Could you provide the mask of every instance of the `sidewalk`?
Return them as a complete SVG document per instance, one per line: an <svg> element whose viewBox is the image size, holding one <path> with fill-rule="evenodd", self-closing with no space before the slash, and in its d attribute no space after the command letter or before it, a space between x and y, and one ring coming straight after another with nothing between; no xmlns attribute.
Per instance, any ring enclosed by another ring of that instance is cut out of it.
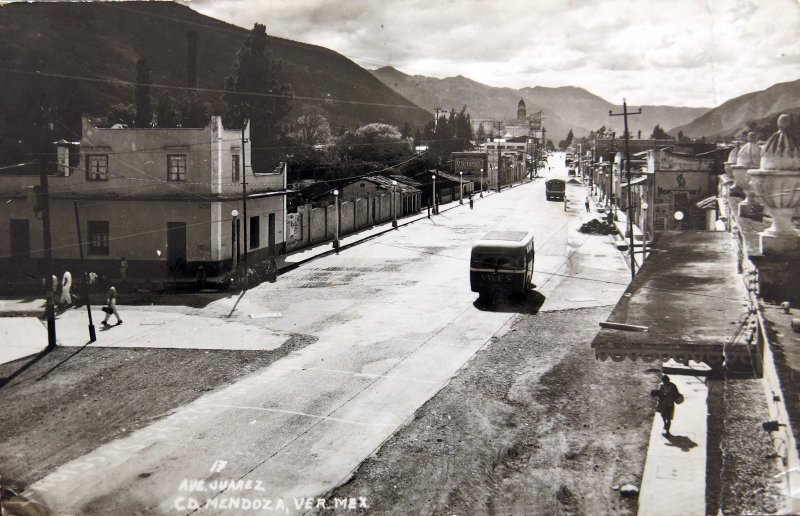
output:
<svg viewBox="0 0 800 516"><path fill-rule="evenodd" d="M669 376L686 400L675 408L675 413L671 428L672 437L668 438L662 435L663 423L659 414L655 415L651 432L638 502L638 516L677 516L705 514L707 411L708 388L703 378L673 374Z"/></svg>
<svg viewBox="0 0 800 516"><path fill-rule="evenodd" d="M327 241L311 247L300 249L277 257L278 272L291 270L302 264L319 257L335 253L331 241ZM394 230L392 223L388 222L380 225L341 237L339 251L343 250L375 237ZM427 208L421 212L398 220L398 228L405 226L424 219L428 219ZM469 204L466 200L462 206L457 200L444 205L440 205L439 214L444 212L459 208L469 209ZM495 191L485 191L484 198L499 193ZM481 198L477 192L473 197L475 204L479 203ZM521 186L532 181L526 181L515 185ZM430 214L432 218L437 215Z"/></svg>
<svg viewBox="0 0 800 516"><path fill-rule="evenodd" d="M101 323L105 314L95 305L92 312L98 338L102 337L102 347L165 347L164 343L171 343L176 347L203 349L263 350L276 348L290 336L281 334L267 335L263 329L229 321L221 321L184 314L167 306L160 306L158 311L134 305L119 305L119 311L125 322L121 325L104 328ZM0 364L9 362L44 351L47 344L46 324L39 317L43 316L45 305L44 298L30 299L0 299ZM57 314L57 343L62 346L85 346L88 342L88 321L86 309L83 305ZM286 272L314 259L337 252L329 241L277 257L279 273ZM339 251L343 250L393 230L392 223L388 222L341 238ZM398 229L428 217L425 211L398 220ZM468 203L461 205L456 201L440 207L439 213L459 208L469 209ZM270 318L272 314L250 314L255 318ZM240 326L235 333L230 333L231 323ZM236 341L229 340L231 334L240 335ZM485 192L486 197L497 192ZM475 203L481 199L476 195Z"/></svg>
<svg viewBox="0 0 800 516"><path fill-rule="evenodd" d="M611 208L615 213L615 220L614 224L621 239L616 242L619 250L626 250L630 245L630 238L626 236L628 233L628 224L627 215L623 210ZM638 270L649 253L649 248L644 250L644 236L642 231L636 224L632 224L632 231L634 239L634 249L633 254L636 270ZM588 193L591 205L591 212L594 218L602 216L603 220L607 215L606 206L593 195ZM604 212L598 212L599 208L603 208ZM630 253L626 253L627 258Z"/></svg>

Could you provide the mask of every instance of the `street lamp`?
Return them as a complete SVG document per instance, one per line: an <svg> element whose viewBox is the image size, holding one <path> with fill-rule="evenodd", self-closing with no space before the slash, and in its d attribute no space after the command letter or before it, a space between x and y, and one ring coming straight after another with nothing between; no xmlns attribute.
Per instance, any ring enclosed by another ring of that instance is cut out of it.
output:
<svg viewBox="0 0 800 516"><path fill-rule="evenodd" d="M480 190L480 195L481 199L483 197L484 185L483 176L484 170L482 167L480 170L480 183L481 181Z"/></svg>
<svg viewBox="0 0 800 516"><path fill-rule="evenodd" d="M339 238L339 199L338 197L339 193L338 189L333 191L334 199L335 210L334 223L334 233L333 246L337 253L338 253L340 245Z"/></svg>
<svg viewBox="0 0 800 516"><path fill-rule="evenodd" d="M238 267L239 251L238 226L238 222L237 218L239 214L238 209L234 209L231 211L232 221L232 243L231 247L232 251L232 270Z"/></svg>
<svg viewBox="0 0 800 516"><path fill-rule="evenodd" d="M459 197L459 204L463 205L463 172L460 171L459 174L460 194Z"/></svg>
<svg viewBox="0 0 800 516"><path fill-rule="evenodd" d="M647 249L648 225L647 211L649 207L648 202L643 202L641 206L643 211L643 220L642 224L643 240L643 248L642 252L643 256L643 260L646 255Z"/></svg>
<svg viewBox="0 0 800 516"><path fill-rule="evenodd" d="M681 224L682 219L683 221L684 215L682 211L676 211L674 214L674 218L677 222L677 229L680 230L682 229Z"/></svg>
<svg viewBox="0 0 800 516"><path fill-rule="evenodd" d="M434 173L432 176L432 193L431 204L433 208L433 213L435 214L437 213L436 192L435 184L436 176Z"/></svg>
<svg viewBox="0 0 800 516"><path fill-rule="evenodd" d="M397 181L393 179L391 183L392 187L392 212L393 218L392 225L395 230L398 226L397 221L397 204L396 193Z"/></svg>

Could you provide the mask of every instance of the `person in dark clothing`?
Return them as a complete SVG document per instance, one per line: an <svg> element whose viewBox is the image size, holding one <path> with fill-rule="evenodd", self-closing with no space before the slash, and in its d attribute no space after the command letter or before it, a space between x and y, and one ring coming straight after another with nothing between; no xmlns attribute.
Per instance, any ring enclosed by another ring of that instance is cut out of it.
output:
<svg viewBox="0 0 800 516"><path fill-rule="evenodd" d="M590 212L590 202L588 197L586 197L585 202L585 207L587 212Z"/></svg>
<svg viewBox="0 0 800 516"><path fill-rule="evenodd" d="M651 391L651 396L656 397L657 401L656 411L661 415L664 425L664 435L671 438L670 429L671 424L674 414L674 407L676 403L682 402L683 398L676 385L672 383L667 375L661 376L661 383L658 388Z"/></svg>

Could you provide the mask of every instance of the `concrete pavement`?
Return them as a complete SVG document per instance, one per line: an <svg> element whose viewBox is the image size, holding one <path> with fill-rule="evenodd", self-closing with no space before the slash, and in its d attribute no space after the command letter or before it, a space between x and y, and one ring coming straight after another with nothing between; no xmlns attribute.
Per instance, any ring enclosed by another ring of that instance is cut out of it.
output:
<svg viewBox="0 0 800 516"><path fill-rule="evenodd" d="M475 305L476 295L469 290L468 267L471 243L492 228L532 227L537 235L537 288L555 310L590 303L611 304L625 288L625 265L607 240L574 232L581 221L578 212L563 213L563 204L544 202L543 182L534 182L485 199L472 210L466 205L313 262L284 274L276 284L265 283L247 292L230 318L243 325L262 326L276 332L313 334L320 340L260 371L246 380L203 397L159 421L61 467L31 487L29 494L69 513L89 509L105 513L122 506L132 513L149 507L157 512L189 513L191 505L216 504L237 496L261 497L290 504L298 496L315 496L344 481L353 469L437 392L474 353L506 328L516 311L490 311ZM242 493L226 489L205 489L211 482L222 479L235 479L263 486L267 490ZM229 317L234 300L228 297L196 312L199 318ZM280 312L284 317L253 319L248 316L254 312ZM586 291L590 284L593 298L573 298L571 292ZM214 470L215 461L224 461L224 470Z"/></svg>
<svg viewBox="0 0 800 516"><path fill-rule="evenodd" d="M39 353L47 347L48 337L46 327L35 317L0 318L0 341L3 345L0 349L0 364L9 362Z"/></svg>
<svg viewBox="0 0 800 516"><path fill-rule="evenodd" d="M236 495L282 500L291 508L295 499L322 493L341 481L401 425L497 332L502 332L514 313L478 312L471 303L475 296L452 285L463 286L467 247L447 246L443 231L480 234L467 206L454 206L412 233L380 227L341 239L343 247L386 233L386 237L365 243L367 253L351 248L302 270L287 273L277 284L257 287L240 299L236 295L216 302L205 311L179 312L179 307L119 307L125 323L98 334L103 346L273 349L293 331L310 331L321 339L315 346L292 355L241 382L201 398L152 425L67 464L33 486L32 494L60 508L79 512L86 507L150 507L160 513L190 513L193 504L211 503L208 513ZM546 298L542 311L613 304L622 292L627 268L607 237L583 235L575 231L580 223L594 216L580 208L558 219L561 203L548 203L543 212L559 222L548 227L539 221L535 281ZM673 432L681 439L669 441L662 437L660 416L654 418L640 501L640 514L694 514L698 503L698 486L704 495L705 449L705 395L699 387L673 378L688 400L677 408ZM59 337L61 345L85 345L87 338L85 309L68 311L59 316ZM249 480L268 489L241 493L209 488L212 481L231 478ZM283 263L286 269L332 252L330 243L289 255ZM412 288L422 279L394 274L406 262L419 264L415 272L432 282L427 300ZM380 306L369 314L359 308L361 298L380 295ZM582 199L582 186L568 185L568 196ZM492 201L501 214L506 193ZM536 184L524 187L527 196L539 195ZM509 224L530 223L505 217L494 220ZM212 471L217 460L226 462L223 470ZM99 329L103 314L95 310L95 323ZM668 512L681 497L680 512ZM434 264L423 259L425 255L439 257ZM476 204L475 216L479 214L486 199ZM347 286L362 281L363 290ZM664 492L674 497L665 503ZM90 492L80 486L95 485Z"/></svg>

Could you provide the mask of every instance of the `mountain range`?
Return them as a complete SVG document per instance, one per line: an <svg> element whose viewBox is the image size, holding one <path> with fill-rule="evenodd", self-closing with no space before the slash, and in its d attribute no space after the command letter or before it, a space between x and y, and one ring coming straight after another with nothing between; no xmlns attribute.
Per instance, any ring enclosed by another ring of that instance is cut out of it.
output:
<svg viewBox="0 0 800 516"><path fill-rule="evenodd" d="M376 77L416 104L429 110L436 107L461 109L464 104L473 119L507 120L516 118L517 103L523 98L529 115L541 110L545 119L544 124L550 136L556 142L565 138L570 129L577 136L585 136L592 130L605 126L621 135L623 131L622 117L608 117L609 109L618 112L622 108L584 89L572 86L560 87L528 87L520 89L492 87L461 76L440 79L418 75L408 75L392 67L384 67L371 71ZM629 129L634 136L640 130L643 137L649 137L657 123L664 129L689 122L707 112L708 108L660 106L641 106L643 114L629 117Z"/></svg>
<svg viewBox="0 0 800 516"><path fill-rule="evenodd" d="M800 106L800 80L776 84L764 90L750 93L732 99L711 110L687 124L674 127L671 132L675 134L680 130L687 137L697 137L704 136L709 137L739 135L745 130L750 122L755 122L758 126L765 118L774 117L783 112L796 111ZM794 124L800 123L797 119Z"/></svg>
<svg viewBox="0 0 800 516"><path fill-rule="evenodd" d="M0 4L0 147L21 139L19 132L46 96L62 108L55 114L56 139L76 140L80 135L80 114L103 115L115 103L133 104L137 60L144 57L151 66L153 99L165 94L177 98L187 95L187 34L193 30L197 36L197 71L200 98L218 106L227 74L231 73L236 55L250 31L201 14L175 2L23 2ZM622 117L608 117L609 109L619 113L620 107L581 88L569 86L554 88L537 86L518 89L492 87L461 76L441 79L403 73L389 66L369 72L341 54L322 47L270 36L268 50L285 63L284 81L291 83L295 95L289 121L308 108L325 115L334 131L376 121L399 126L408 123L412 129L429 123L435 108L460 110L465 104L473 119L514 120L519 99L526 101L528 115L542 110L549 137L558 143L571 129L577 137L606 125L622 135ZM630 132L648 137L657 123L664 129L694 137L737 134L748 121L762 119L783 110L800 107L800 79L732 99L714 109L661 106L640 106L643 114L629 117Z"/></svg>
<svg viewBox="0 0 800 516"><path fill-rule="evenodd" d="M14 133L20 107L38 107L41 96L48 96L71 108L69 119L56 120L56 128L68 126L72 134L57 135L73 140L80 135L80 114L102 115L115 103L133 104L137 59L145 58L151 68L153 100L164 93L177 98L186 94L187 76L187 32L197 33L197 73L201 98L218 103L227 76L232 71L236 53L251 31L206 16L175 2L28 2L3 4L0 8L0 103L0 134ZM285 70L283 80L291 84L295 94L291 119L307 108L315 109L328 118L332 129L357 126L369 122L385 122L400 126L407 122L413 127L425 125L432 116L377 80L373 75L349 59L326 48L270 36L267 49L284 62Z"/></svg>

